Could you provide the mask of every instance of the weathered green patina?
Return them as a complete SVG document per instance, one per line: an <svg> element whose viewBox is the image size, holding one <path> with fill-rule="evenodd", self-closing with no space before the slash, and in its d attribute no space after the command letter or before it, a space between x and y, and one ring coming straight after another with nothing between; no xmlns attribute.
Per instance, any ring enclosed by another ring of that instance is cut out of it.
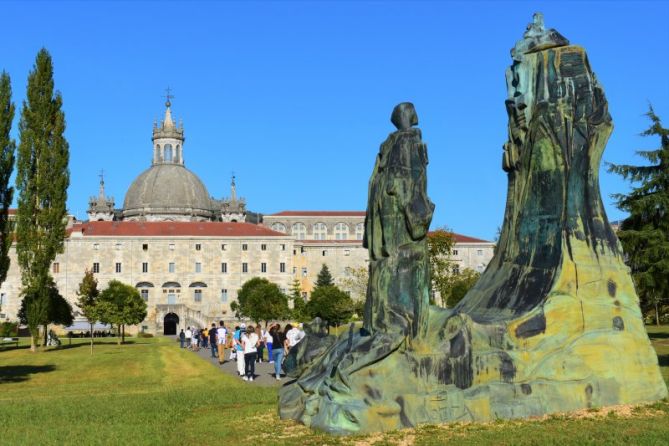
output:
<svg viewBox="0 0 669 446"><path fill-rule="evenodd" d="M370 278L364 330L347 332L307 362L301 364L299 378L280 389L280 417L296 419L309 426L338 434L384 431L426 423L528 417L595 406L652 401L668 396L656 356L644 329L637 296L618 241L606 218L600 195L598 174L601 155L613 127L604 93L591 70L584 49L572 45L554 29L545 30L541 16L537 16L512 51L513 63L507 72L509 139L504 147L503 168L508 174L508 196L502 232L496 254L479 281L454 310L427 307L428 280L423 233L429 225L432 208L425 192L425 168L427 156L413 117L384 142L370 184L366 242L370 252ZM410 110L405 102L395 110Z"/></svg>

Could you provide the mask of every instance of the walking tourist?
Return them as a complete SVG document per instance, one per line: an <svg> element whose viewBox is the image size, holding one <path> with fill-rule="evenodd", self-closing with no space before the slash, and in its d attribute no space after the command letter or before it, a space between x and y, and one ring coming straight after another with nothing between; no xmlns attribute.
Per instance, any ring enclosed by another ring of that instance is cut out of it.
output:
<svg viewBox="0 0 669 446"><path fill-rule="evenodd" d="M281 330L281 324L275 324L270 328L269 332L272 338L272 359L274 363L275 375L275 379L280 380L281 378L281 369L282 363L284 356L284 348L285 338L284 334Z"/></svg>
<svg viewBox="0 0 669 446"><path fill-rule="evenodd" d="M233 340L236 357L237 365L237 369L239 376L245 376L245 362L243 349L241 337L242 337L242 332L246 329L246 325L243 322L240 327L236 327L236 330L233 336Z"/></svg>
<svg viewBox="0 0 669 446"><path fill-rule="evenodd" d="M290 324L286 326L286 331L285 335L288 343L288 347L291 348L301 341L304 336L304 332L300 330L297 326L294 327Z"/></svg>
<svg viewBox="0 0 669 446"><path fill-rule="evenodd" d="M201 332L201 339L202 347L205 349L209 348L208 347L208 339L209 335L207 327L205 327Z"/></svg>
<svg viewBox="0 0 669 446"><path fill-rule="evenodd" d="M262 329L260 325L256 326L255 332L259 339L259 342L257 347L257 351L256 362L261 363L262 363L263 356L264 350L264 338L262 334Z"/></svg>
<svg viewBox="0 0 669 446"><path fill-rule="evenodd" d="M263 330L262 331L262 336L264 340L268 355L268 361L270 364L273 363L273 350L272 352L273 344L273 339L269 331L270 327L266 325L265 329Z"/></svg>
<svg viewBox="0 0 669 446"><path fill-rule="evenodd" d="M217 344L218 352L219 364L223 364L225 361L225 348L227 340L227 331L222 320L219 322L219 326L217 330Z"/></svg>
<svg viewBox="0 0 669 446"><path fill-rule="evenodd" d="M199 331L198 329L194 327L192 331L191 344L191 349L194 351L199 351Z"/></svg>
<svg viewBox="0 0 669 446"><path fill-rule="evenodd" d="M211 329L208 332L209 341L211 352L211 358L213 359L217 357L217 331L215 323L212 323Z"/></svg>
<svg viewBox="0 0 669 446"><path fill-rule="evenodd" d="M185 332L186 348L189 349L191 348L192 332L190 327L187 327L186 331Z"/></svg>
<svg viewBox="0 0 669 446"><path fill-rule="evenodd" d="M181 329L179 336L180 344L180 348L184 348L184 344L186 339L186 336L183 329Z"/></svg>
<svg viewBox="0 0 669 446"><path fill-rule="evenodd" d="M244 355L243 353L245 364L245 376L242 378L246 381L253 381L255 373L255 364L257 352L257 349L260 343L260 339L255 331L253 326L249 326L245 334L243 334L241 339Z"/></svg>

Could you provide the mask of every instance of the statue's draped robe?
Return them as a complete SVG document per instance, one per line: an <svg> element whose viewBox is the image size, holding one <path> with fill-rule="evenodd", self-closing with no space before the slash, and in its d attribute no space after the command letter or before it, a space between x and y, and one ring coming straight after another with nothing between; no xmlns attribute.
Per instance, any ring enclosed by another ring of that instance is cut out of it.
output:
<svg viewBox="0 0 669 446"><path fill-rule="evenodd" d="M423 328L429 302L428 270L429 264L426 235L431 221L434 206L427 197L426 186L426 167L428 162L426 146L422 143L420 129L410 128L392 133L381 146L369 185L369 190L365 234L363 245L368 248L370 257L368 292L365 309L364 328L371 333L391 331L403 335L417 335L419 326Z"/></svg>

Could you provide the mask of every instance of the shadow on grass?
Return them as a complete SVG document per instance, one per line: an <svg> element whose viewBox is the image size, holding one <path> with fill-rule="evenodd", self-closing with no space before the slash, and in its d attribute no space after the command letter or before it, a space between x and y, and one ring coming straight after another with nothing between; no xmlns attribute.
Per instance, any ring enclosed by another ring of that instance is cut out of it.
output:
<svg viewBox="0 0 669 446"><path fill-rule="evenodd" d="M652 340L665 339L669 339L669 332L649 332L648 334L650 339Z"/></svg>
<svg viewBox="0 0 669 446"><path fill-rule="evenodd" d="M44 352L54 352L78 348L90 348L90 342L77 342L69 344L67 339L65 340L61 340L62 344L57 347L48 347ZM119 345L116 340L112 338L112 340L106 341L100 341L96 340L94 344L94 350L99 347L106 346L115 346L126 347L134 345L143 345L150 344L150 342L138 342L134 340L128 340L124 343Z"/></svg>
<svg viewBox="0 0 669 446"><path fill-rule="evenodd" d="M22 382L31 379L29 375L39 373L50 372L56 369L55 365L47 364L49 365L24 365L0 366L0 384Z"/></svg>

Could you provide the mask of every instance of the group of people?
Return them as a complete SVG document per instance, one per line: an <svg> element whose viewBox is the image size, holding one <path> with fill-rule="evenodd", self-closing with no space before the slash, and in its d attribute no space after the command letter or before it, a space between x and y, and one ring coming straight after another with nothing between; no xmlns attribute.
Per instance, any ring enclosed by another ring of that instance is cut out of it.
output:
<svg viewBox="0 0 669 446"><path fill-rule="evenodd" d="M224 322L220 320L218 328L214 322L211 327L202 329L188 327L185 331L181 330L179 337L181 347L197 351L201 348L211 348L211 359L218 358L219 364L223 364L225 360L225 348L231 349L229 359L236 361L238 374L244 381L254 381L255 375L255 364L264 361L264 351L267 350L267 360L270 364L274 364L274 378L281 381L281 368L284 358L292 347L298 344L305 336L300 324L294 326L288 323L283 329L279 323L264 328L260 325L255 326L242 323L234 329L230 336Z"/></svg>

